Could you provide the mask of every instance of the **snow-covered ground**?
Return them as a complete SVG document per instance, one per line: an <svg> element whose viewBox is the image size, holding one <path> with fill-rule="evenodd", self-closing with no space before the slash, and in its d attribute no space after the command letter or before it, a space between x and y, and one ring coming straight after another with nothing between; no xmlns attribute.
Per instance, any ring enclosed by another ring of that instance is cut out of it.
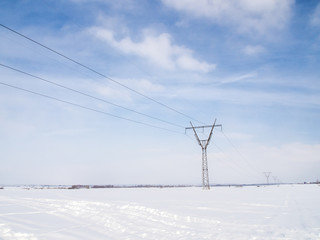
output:
<svg viewBox="0 0 320 240"><path fill-rule="evenodd" d="M0 191L0 239L96 239L175 239L230 239L234 240L267 239L309 239L320 239L320 185L282 185L281 186L253 187L217 187L205 192L200 188L178 188L158 189L154 188L128 189L82 189L78 190L56 189L36 189L6 188Z"/></svg>

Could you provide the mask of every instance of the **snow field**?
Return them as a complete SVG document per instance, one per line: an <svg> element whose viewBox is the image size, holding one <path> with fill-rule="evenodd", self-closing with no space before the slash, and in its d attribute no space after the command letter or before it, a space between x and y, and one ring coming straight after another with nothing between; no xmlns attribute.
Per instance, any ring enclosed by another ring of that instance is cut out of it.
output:
<svg viewBox="0 0 320 240"><path fill-rule="evenodd" d="M56 189L36 189L6 188L0 191L0 239L106 239L198 239L235 239L239 240L258 239L279 239L320 240L320 187L316 185L280 185L282 186L252 187L217 187L205 192L200 188L178 188L158 189L154 188L128 189L82 189L78 190Z"/></svg>

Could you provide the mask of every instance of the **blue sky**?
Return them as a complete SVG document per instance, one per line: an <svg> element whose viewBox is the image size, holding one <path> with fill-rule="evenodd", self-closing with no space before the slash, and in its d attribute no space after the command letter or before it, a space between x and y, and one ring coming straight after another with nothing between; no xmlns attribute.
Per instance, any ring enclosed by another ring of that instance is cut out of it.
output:
<svg viewBox="0 0 320 240"><path fill-rule="evenodd" d="M320 158L320 130L318 123L320 116L320 1L271 0L251 1L247 0L209 1L202 0L116 1L103 0L27 1L1 1L0 6L0 23L21 33L85 65L112 79L184 114L172 111L75 64L27 40L0 25L0 63L132 110L128 111L103 102L95 100L1 66L0 105L0 133L1 155L0 184L77 184L201 184L201 149L196 143L192 132L183 132L191 120L195 125L212 124L215 118L223 127L223 132L216 128L208 150L210 183L233 183L266 182L263 172L269 171L283 182L315 181L319 178ZM165 129L150 127L70 105L13 88L3 84L15 86L100 111ZM201 138L206 138L208 132L199 132ZM145 116L146 115L163 120L159 121Z"/></svg>

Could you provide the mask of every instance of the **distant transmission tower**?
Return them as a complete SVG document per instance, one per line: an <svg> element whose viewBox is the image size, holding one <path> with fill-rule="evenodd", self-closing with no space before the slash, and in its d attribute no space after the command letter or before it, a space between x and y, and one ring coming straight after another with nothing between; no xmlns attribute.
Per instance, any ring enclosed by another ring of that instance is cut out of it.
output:
<svg viewBox="0 0 320 240"><path fill-rule="evenodd" d="M264 172L264 174L267 180L267 184L269 184L269 179L271 172Z"/></svg>
<svg viewBox="0 0 320 240"><path fill-rule="evenodd" d="M198 126L194 127L190 121L191 127L187 127L186 130L191 129L193 129L195 136L198 142L202 149L202 183L203 189L210 189L209 180L208 168L207 155L207 146L208 146L212 136L213 129L216 127L222 127L222 125L216 125L216 118L213 125L205 126ZM208 139L202 140L199 139L196 129L198 129L199 128L203 128L201 129L207 128L211 128L211 130Z"/></svg>

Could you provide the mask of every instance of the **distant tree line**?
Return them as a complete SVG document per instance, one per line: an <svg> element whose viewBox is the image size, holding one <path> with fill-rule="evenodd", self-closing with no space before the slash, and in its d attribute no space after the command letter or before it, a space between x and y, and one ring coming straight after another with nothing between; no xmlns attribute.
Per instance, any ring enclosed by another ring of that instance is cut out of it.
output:
<svg viewBox="0 0 320 240"><path fill-rule="evenodd" d="M168 188L187 187L192 187L192 185L152 185L144 184L141 184L137 185L73 185L67 189L88 189L109 188Z"/></svg>

